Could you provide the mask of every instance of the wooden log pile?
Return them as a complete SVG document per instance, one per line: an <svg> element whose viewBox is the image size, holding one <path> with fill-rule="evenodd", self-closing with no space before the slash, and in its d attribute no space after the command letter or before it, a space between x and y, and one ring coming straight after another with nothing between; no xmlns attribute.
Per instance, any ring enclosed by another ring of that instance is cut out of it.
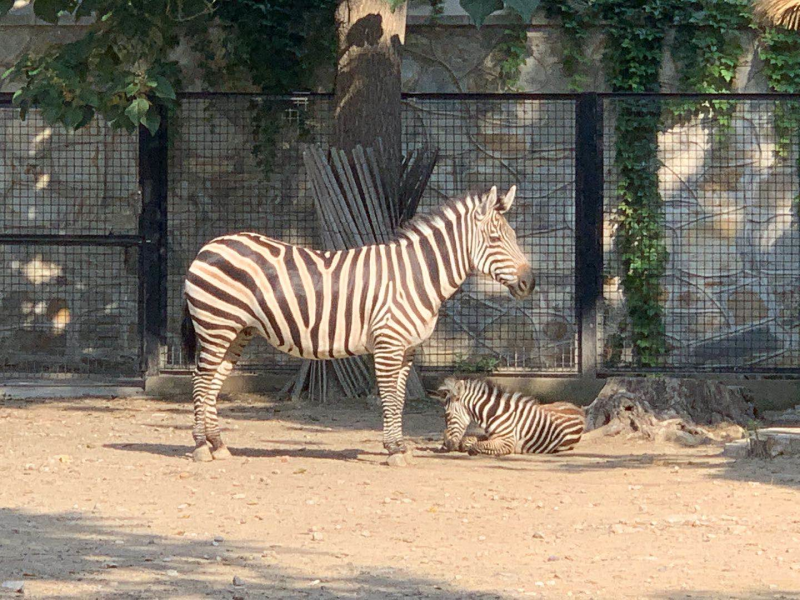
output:
<svg viewBox="0 0 800 600"><path fill-rule="evenodd" d="M398 177L395 170L386 168L387 158L379 141L376 148L355 147L351 154L332 147L327 156L319 146L310 146L304 153L304 164L310 179L324 250L339 250L389 242L405 222L414 216L436 162L438 151L427 148L414 150L404 157ZM327 361L304 361L296 375L283 390L296 400L306 390L310 399L327 402L333 385L337 386L346 397L361 397L373 394L376 388L373 371L366 357L357 357ZM407 387L409 398L420 398L426 396L419 374L414 369L409 378Z"/></svg>

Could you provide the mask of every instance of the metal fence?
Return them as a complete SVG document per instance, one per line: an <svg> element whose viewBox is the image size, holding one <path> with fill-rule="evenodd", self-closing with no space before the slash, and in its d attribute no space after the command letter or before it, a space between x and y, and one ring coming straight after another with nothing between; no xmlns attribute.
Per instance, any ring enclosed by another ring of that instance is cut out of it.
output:
<svg viewBox="0 0 800 600"><path fill-rule="evenodd" d="M522 303L514 301L503 287L483 279L473 279L445 306L433 336L417 355L417 363L427 368L492 368L529 372L576 373L577 337L574 285L574 241L574 98L535 98L415 96L404 99L403 134L406 149L428 144L439 149L439 159L420 207L422 212L463 191L518 184L519 191L510 219L537 275L538 294ZM332 129L330 97L312 96L293 100L255 98L242 95L208 95L185 99L170 133L168 253L169 257L168 312L169 334L163 360L164 368L185 368L178 337L181 314L181 286L187 267L203 243L217 234L252 228L290 243L317 245L317 219L302 162L302 148L311 142L327 147ZM259 340L246 353L240 368L293 369L297 362ZM253 151L267 136L276 136L275 152L265 157ZM252 123L277 118L283 121L279 129L255 130Z"/></svg>
<svg viewBox="0 0 800 600"><path fill-rule="evenodd" d="M618 116L628 103L641 103L660 115L656 172L663 205L663 225L669 258L661 298L668 348L655 371L800 372L800 239L797 204L800 133L780 128L787 116L800 112L800 99L782 96L727 96L723 113L697 109L713 105L711 96L514 95L411 95L404 98L403 143L407 149L429 143L441 153L420 210L437 205L443 198L480 188L518 186L517 202L509 216L537 277L537 291L523 302L515 302L500 285L474 278L444 308L435 333L418 354L420 365L431 370L492 369L502 372L555 375L643 371L632 348L616 244L619 175L614 163ZM318 245L318 226L301 156L306 144L330 144L333 107L329 96L274 98L229 94L189 94L158 137L112 132L97 122L71 136L45 125L35 111L21 123L7 96L0 96L0 127L4 141L0 157L0 378L129 376L187 369L180 351L181 285L188 265L204 241L220 234L249 228L297 244ZM298 362L256 341L246 352L241 369L293 370Z"/></svg>
<svg viewBox="0 0 800 600"><path fill-rule="evenodd" d="M798 152L800 148L800 102L795 98L750 95L729 97L680 96L603 97L604 199L604 270L600 344L600 369L607 372L638 370L633 350L617 247L619 175L615 167L615 150L620 115L657 114L660 119L655 170L663 208L663 228L668 258L659 298L665 327L667 350L651 371L734 371L761 372L797 370L800 366L800 249Z"/></svg>
<svg viewBox="0 0 800 600"><path fill-rule="evenodd" d="M0 96L0 196L3 205L0 214L0 375L5 379L47 378L55 380L92 377L140 377L142 368L142 320L139 257L139 219L142 205L138 176L138 139L94 123L72 136L46 125L35 111L22 123L7 97Z"/></svg>

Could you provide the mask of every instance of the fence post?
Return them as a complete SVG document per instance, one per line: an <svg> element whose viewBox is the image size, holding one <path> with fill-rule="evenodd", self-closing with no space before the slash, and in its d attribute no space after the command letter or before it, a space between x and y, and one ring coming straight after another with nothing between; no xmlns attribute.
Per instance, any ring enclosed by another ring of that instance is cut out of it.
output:
<svg viewBox="0 0 800 600"><path fill-rule="evenodd" d="M140 302L140 320L142 324L143 358L143 370L145 375L152 376L158 374L161 348L166 342L167 312L167 234L167 199L168 167L167 126L166 113L161 111L161 126L154 136L142 125L139 129L139 187L142 198L142 210L140 218L140 234L143 240L140 257L140 279L141 283Z"/></svg>
<svg viewBox="0 0 800 600"><path fill-rule="evenodd" d="M597 319L602 299L602 280L603 258L602 244L603 222L603 154L602 139L603 123L602 100L596 93L584 93L579 96L576 106L576 157L575 192L576 196L575 215L575 250L576 298L578 319L580 372L586 377L595 377L598 367Z"/></svg>

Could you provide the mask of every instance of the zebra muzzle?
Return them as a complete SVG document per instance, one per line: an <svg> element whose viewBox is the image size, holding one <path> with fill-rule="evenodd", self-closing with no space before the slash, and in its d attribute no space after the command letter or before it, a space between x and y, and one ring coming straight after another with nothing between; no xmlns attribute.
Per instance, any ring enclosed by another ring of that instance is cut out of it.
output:
<svg viewBox="0 0 800 600"><path fill-rule="evenodd" d="M509 287L509 291L515 299L520 300L529 296L535 288L535 278L531 268L527 263L518 269L517 274L517 280L515 285Z"/></svg>

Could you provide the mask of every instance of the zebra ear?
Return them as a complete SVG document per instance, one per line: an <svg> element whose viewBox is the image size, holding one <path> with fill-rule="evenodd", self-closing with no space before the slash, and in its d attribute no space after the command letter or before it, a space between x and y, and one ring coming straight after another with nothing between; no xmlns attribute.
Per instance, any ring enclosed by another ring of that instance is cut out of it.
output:
<svg viewBox="0 0 800 600"><path fill-rule="evenodd" d="M507 212L511 207L514 201L516 192L516 185L512 185L504 197L500 198L496 206L498 212L503 213Z"/></svg>
<svg viewBox="0 0 800 600"><path fill-rule="evenodd" d="M477 212L480 219L486 218L496 208L498 196L496 186L493 186L483 197L481 202L478 207Z"/></svg>
<svg viewBox="0 0 800 600"><path fill-rule="evenodd" d="M438 399L440 402L444 403L447 397L447 391L442 388L439 388L434 390L426 390L429 397Z"/></svg>

